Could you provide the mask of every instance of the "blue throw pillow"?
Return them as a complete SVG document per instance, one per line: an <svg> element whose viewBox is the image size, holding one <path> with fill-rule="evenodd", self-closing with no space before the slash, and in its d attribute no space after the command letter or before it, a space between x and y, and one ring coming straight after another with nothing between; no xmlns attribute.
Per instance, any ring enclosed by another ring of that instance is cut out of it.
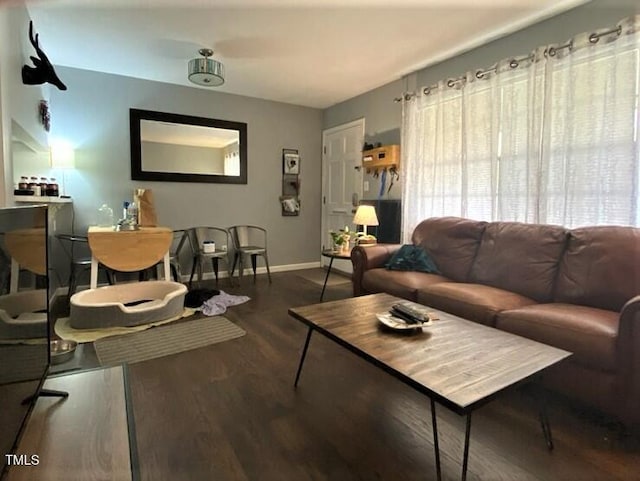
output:
<svg viewBox="0 0 640 481"><path fill-rule="evenodd" d="M385 267L391 270L410 271L414 271L439 274L440 272L434 262L426 252L421 247L413 245L403 245L399 250L395 252L391 259L385 264Z"/></svg>

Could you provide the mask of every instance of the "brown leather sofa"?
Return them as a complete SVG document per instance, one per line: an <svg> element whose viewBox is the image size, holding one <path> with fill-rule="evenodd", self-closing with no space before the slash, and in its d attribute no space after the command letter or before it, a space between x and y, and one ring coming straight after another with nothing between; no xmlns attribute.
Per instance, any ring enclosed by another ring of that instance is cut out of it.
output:
<svg viewBox="0 0 640 481"><path fill-rule="evenodd" d="M580 401L609 413L628 424L640 423L640 228L603 226L568 229L559 226L502 222L489 223L454 217L429 218L418 225L412 235L412 244L422 246L434 261L441 274L389 270L383 267L400 245L379 245L353 248L352 255L354 296L384 292L408 299L481 323L570 351L574 355L548 371L544 378L546 385Z"/></svg>

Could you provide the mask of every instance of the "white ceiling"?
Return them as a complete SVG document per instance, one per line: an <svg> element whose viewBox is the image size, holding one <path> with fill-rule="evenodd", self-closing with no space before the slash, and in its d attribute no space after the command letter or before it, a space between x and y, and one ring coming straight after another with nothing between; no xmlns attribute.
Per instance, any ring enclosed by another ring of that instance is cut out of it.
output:
<svg viewBox="0 0 640 481"><path fill-rule="evenodd" d="M53 64L202 88L187 82L187 65L201 47L214 48L214 58L225 65L226 81L219 91L319 108L325 108L387 83L419 69L578 5L586 0L189 0L33 0L26 3L43 48Z"/></svg>

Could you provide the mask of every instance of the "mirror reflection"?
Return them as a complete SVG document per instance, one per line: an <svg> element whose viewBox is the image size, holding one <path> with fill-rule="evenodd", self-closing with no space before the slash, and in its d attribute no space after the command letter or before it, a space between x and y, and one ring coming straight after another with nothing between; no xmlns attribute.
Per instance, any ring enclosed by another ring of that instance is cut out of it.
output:
<svg viewBox="0 0 640 481"><path fill-rule="evenodd" d="M47 280L47 208L43 206L0 208L0 453L10 453L32 404L32 400L48 371L49 363L49 338ZM4 459L0 464L0 477L4 478L6 464Z"/></svg>
<svg viewBox="0 0 640 481"><path fill-rule="evenodd" d="M242 123L167 113L130 109L131 131L132 180L154 180L199 182L246 183L247 175L246 146L246 124Z"/></svg>
<svg viewBox="0 0 640 481"><path fill-rule="evenodd" d="M240 172L239 145L239 132L234 130L222 129L188 125L173 124L165 122L141 120L141 130L142 169L146 171L217 175L225 175L238 176Z"/></svg>
<svg viewBox="0 0 640 481"><path fill-rule="evenodd" d="M46 207L22 208L0 209L0 384L22 380L38 379L48 362L48 348L47 277L46 232Z"/></svg>

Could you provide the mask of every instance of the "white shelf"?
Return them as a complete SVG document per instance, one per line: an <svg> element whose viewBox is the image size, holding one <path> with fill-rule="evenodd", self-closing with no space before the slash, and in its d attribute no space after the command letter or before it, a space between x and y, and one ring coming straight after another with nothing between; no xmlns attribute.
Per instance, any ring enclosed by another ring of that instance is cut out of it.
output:
<svg viewBox="0 0 640 481"><path fill-rule="evenodd" d="M72 198L64 198L49 196L14 196L14 202L17 203L42 204L68 204L72 203Z"/></svg>

